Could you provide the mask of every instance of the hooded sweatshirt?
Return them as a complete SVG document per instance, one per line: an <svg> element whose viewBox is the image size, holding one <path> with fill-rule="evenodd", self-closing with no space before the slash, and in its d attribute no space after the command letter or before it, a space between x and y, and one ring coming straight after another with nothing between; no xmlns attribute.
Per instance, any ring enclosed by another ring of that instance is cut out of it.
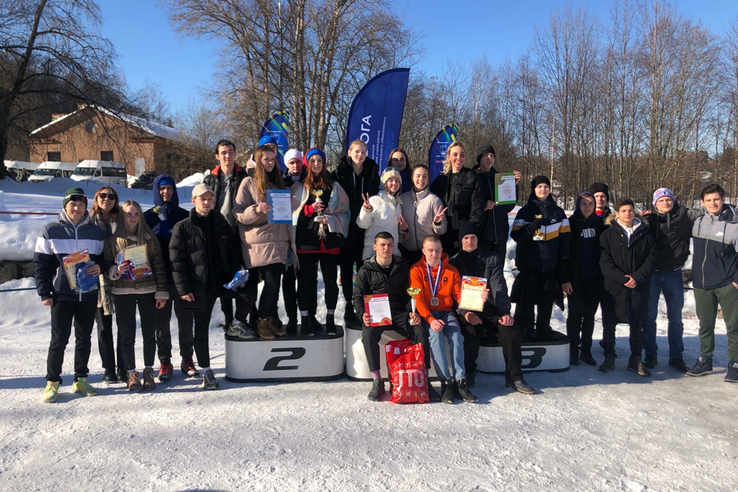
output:
<svg viewBox="0 0 738 492"><path fill-rule="evenodd" d="M169 284L173 283L171 262L168 254L169 248L169 243L174 225L190 216L188 212L179 206L179 201L178 192L176 186L173 187L173 194L169 202L163 201L159 192L159 188L161 181L167 178L174 181L168 174L163 174L156 177L153 186L153 199L154 207L144 212L144 218L147 224L158 238L162 251L167 280Z"/></svg>

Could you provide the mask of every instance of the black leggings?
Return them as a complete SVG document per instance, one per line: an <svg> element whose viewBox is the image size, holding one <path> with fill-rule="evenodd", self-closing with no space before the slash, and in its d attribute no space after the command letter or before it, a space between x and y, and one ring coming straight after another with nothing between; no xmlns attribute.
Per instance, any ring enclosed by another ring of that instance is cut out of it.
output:
<svg viewBox="0 0 738 492"><path fill-rule="evenodd" d="M337 304L338 296L337 276L338 254L314 253L299 253L298 288L297 292L300 311L308 311L309 314L315 315L318 301L317 296L317 272L319 262L325 287L325 305L328 310L334 310Z"/></svg>
<svg viewBox="0 0 738 492"><path fill-rule="evenodd" d="M277 311L279 296L281 276L285 266L282 262L249 269L249 279L244 287L244 291L242 295L245 302L242 306L237 305L236 318L240 320L245 320L246 316L257 303L258 285L260 277L264 282L264 284L261 295L258 300L258 304L257 309L259 318L264 319L274 315ZM240 316L243 312L243 318Z"/></svg>

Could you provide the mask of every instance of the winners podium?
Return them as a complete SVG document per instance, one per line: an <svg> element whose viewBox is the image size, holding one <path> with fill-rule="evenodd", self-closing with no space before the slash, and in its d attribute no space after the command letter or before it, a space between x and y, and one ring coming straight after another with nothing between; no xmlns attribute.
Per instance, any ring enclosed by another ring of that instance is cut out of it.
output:
<svg viewBox="0 0 738 492"><path fill-rule="evenodd" d="M326 336L324 331L313 337L300 337L299 332L295 335L276 338L272 341L264 341L259 338L247 340L225 335L225 353L226 379L235 382L268 382L321 381L342 378L344 371L344 329L337 325L338 333L334 336Z"/></svg>

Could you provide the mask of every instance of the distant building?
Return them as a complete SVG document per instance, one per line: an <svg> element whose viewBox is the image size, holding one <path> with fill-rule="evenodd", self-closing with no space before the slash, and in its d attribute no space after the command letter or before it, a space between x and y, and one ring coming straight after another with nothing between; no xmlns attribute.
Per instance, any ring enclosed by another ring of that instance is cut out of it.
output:
<svg viewBox="0 0 738 492"><path fill-rule="evenodd" d="M176 129L138 117L122 113L117 113L98 106L84 106L74 112L64 115L55 115L51 122L31 132L28 141L30 156L29 160L33 162L53 161L80 162L86 159L124 162L128 174L138 176L145 171L171 172L177 156L176 147L183 139Z"/></svg>

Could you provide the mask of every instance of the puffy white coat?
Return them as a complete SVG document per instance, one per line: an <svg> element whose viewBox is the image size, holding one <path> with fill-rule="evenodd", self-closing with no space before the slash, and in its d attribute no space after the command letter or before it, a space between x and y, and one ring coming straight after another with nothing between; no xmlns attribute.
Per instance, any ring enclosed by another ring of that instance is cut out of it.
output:
<svg viewBox="0 0 738 492"><path fill-rule="evenodd" d="M401 256L398 246L400 241L399 224L398 220L402 215L402 202L399 196L393 196L381 189L377 195L370 197L369 202L372 207L372 211L366 211L362 206L356 221L357 225L366 231L364 235L364 246L361 259L366 260L374 255L373 245L375 235L382 231L389 232L393 237L395 245L394 256Z"/></svg>

